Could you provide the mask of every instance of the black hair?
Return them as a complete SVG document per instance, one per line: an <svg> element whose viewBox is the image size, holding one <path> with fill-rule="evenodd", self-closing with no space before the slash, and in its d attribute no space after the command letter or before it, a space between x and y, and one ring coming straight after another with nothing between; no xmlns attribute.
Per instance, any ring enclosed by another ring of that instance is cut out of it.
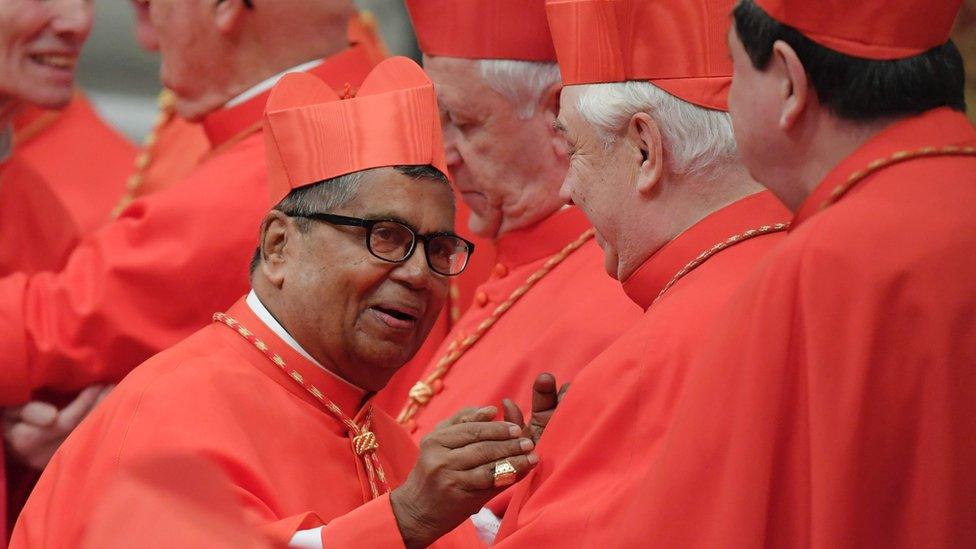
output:
<svg viewBox="0 0 976 549"><path fill-rule="evenodd" d="M965 75L962 57L952 40L913 57L891 60L875 60L850 56L818 44L790 26L781 24L770 16L752 0L741 0L733 10L734 28L756 70L765 70L771 60L775 42L782 40L796 52L821 103L842 119L867 122L890 117L912 116L939 107L947 107L965 113Z"/></svg>

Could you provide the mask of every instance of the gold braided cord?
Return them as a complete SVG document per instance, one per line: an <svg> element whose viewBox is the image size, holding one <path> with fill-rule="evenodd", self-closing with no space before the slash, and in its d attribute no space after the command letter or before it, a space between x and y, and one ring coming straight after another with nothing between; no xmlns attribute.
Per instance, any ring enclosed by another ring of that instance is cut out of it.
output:
<svg viewBox="0 0 976 549"><path fill-rule="evenodd" d="M385 474L376 452L379 446L376 436L370 429L372 409L367 410L361 425L357 425L341 408L328 398L316 387L307 383L299 371L288 368L284 358L271 350L269 346L236 320L223 313L214 313L213 320L223 324L235 331L260 351L292 379L304 388L323 405L339 421L346 427L351 438L353 450L362 461L369 483L373 499L389 490Z"/></svg>
<svg viewBox="0 0 976 549"><path fill-rule="evenodd" d="M762 235L785 231L789 229L790 223L778 223L773 225L765 225L757 228L751 229L739 234L733 236L713 246L700 254L675 274L663 288L655 299L652 305L661 299L668 290L681 279L716 254L730 247Z"/></svg>
<svg viewBox="0 0 976 549"><path fill-rule="evenodd" d="M497 306L489 317L482 321L471 335L454 340L449 346L445 355L441 358L432 372L425 378L417 382L409 393L408 401L397 418L398 423L404 424L411 420L430 400L435 393L434 387L448 372L455 363L497 323L500 318L536 284L573 253L594 237L595 230L590 228L556 254L550 257L541 268L530 275L523 284L514 290L507 299Z"/></svg>
<svg viewBox="0 0 976 549"><path fill-rule="evenodd" d="M976 157L976 147L970 146L964 147L954 146L934 147L930 146L914 150L899 151L886 158L877 159L869 164L865 169L852 173L845 182L837 186L831 193L828 199L819 208L824 209L834 204L855 186L869 176L883 169L899 163L917 159L944 156L963 156Z"/></svg>
<svg viewBox="0 0 976 549"><path fill-rule="evenodd" d="M834 204L855 186L869 176L883 169L896 164L920 158L927 158L943 156L967 156L976 157L976 147L944 146L946 147L925 147L910 151L899 151L886 158L878 159L868 164L866 168L852 173L845 182L833 189L829 197L819 208L824 209ZM655 303L679 280L715 254L731 246L749 239L766 234L788 230L791 224L780 224L764 226L732 237L725 241L716 245L702 253L683 268L670 280L655 299Z"/></svg>
<svg viewBox="0 0 976 549"><path fill-rule="evenodd" d="M137 155L134 164L135 171L128 179L126 185L126 193L110 213L115 219L134 199L145 179L145 171L152 162L159 133L164 126L170 122L175 115L175 96L171 91L164 89L160 93L157 99L159 113L152 129L144 140L143 147Z"/></svg>

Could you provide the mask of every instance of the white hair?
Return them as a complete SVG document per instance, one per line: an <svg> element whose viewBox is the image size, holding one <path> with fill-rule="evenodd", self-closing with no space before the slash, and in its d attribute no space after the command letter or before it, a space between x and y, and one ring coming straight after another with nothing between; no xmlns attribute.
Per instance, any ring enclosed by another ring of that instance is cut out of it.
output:
<svg viewBox="0 0 976 549"><path fill-rule="evenodd" d="M638 113L646 113L657 123L662 133L663 146L668 162L668 170L677 175L705 175L718 167L736 159L737 151L731 120L728 113L704 108L684 101L647 82L631 81L629 82L593 84L585 86L578 100L577 107L582 118L592 125L608 146L623 134L631 118Z"/></svg>
<svg viewBox="0 0 976 549"><path fill-rule="evenodd" d="M561 82L561 76L558 64L549 62L540 62L509 60L481 59L479 63L480 73L485 84L506 98L516 109L520 119L528 119L534 116L538 103L549 88Z"/></svg>

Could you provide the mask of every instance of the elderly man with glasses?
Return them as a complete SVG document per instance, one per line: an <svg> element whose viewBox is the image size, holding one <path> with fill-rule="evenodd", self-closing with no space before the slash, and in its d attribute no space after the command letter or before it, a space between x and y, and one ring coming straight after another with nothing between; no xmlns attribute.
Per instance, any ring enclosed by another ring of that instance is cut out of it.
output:
<svg viewBox="0 0 976 549"><path fill-rule="evenodd" d="M449 278L464 271L474 246L454 234L454 197L448 183L434 88L417 64L405 58L393 58L376 66L354 99L341 100L327 85L308 73L286 76L269 98L264 124L272 208L261 222L259 245L251 270L251 292L197 334L139 366L57 452L27 504L14 533L13 547L74 546L82 537L100 496L130 464L166 455L204 457L229 477L253 525L261 525L278 542L329 546L425 546L454 529L515 478L497 474L499 465L525 473L535 465L534 440L524 437L522 426L493 419L497 409L463 410L422 441L419 457L411 439L390 416L372 405L372 397L421 346L447 298ZM445 543L476 543L468 525L443 539Z"/></svg>

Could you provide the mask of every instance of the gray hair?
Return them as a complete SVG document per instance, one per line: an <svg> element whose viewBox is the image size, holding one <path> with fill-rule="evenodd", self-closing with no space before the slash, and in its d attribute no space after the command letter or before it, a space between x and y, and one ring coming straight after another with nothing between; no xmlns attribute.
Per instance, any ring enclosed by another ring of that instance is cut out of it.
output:
<svg viewBox="0 0 976 549"><path fill-rule="evenodd" d="M538 104L546 90L562 81L558 64L549 62L540 62L509 60L481 59L479 63L479 70L482 78L489 87L503 96L516 108L518 115L521 119L528 119L534 116Z"/></svg>
<svg viewBox="0 0 976 549"><path fill-rule="evenodd" d="M706 175L718 166L735 160L737 152L731 120L728 113L704 108L684 101L647 82L631 81L619 83L607 83L586 85L578 100L577 107L582 118L592 125L608 146L613 144L623 133L632 117L638 113L646 113L658 124L662 132L663 146L668 158L668 169L676 175Z"/></svg>

